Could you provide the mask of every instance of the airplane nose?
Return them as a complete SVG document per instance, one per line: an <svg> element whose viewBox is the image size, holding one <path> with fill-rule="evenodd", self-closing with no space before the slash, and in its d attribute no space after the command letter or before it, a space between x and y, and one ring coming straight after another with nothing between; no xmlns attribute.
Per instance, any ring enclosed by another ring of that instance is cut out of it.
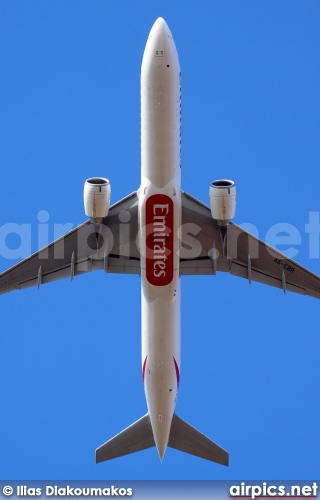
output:
<svg viewBox="0 0 320 500"><path fill-rule="evenodd" d="M153 43L156 44L158 40L163 40L169 37L173 40L173 38L169 27L165 20L161 17L159 17L155 22L151 29L149 36L149 38L153 38Z"/></svg>
<svg viewBox="0 0 320 500"><path fill-rule="evenodd" d="M158 18L155 22L150 32L149 37L149 42L151 42L153 55L159 63L164 58L165 52L165 39L168 31L168 27L166 23L163 18Z"/></svg>
<svg viewBox="0 0 320 500"><path fill-rule="evenodd" d="M166 34L169 32L171 34L168 26L165 20L161 17L158 17L151 29L150 35L158 33L159 31L163 31L167 32L164 34Z"/></svg>
<svg viewBox="0 0 320 500"><path fill-rule="evenodd" d="M151 28L145 49L142 66L149 69L153 67L160 68L175 67L179 73L179 61L174 41L170 30L165 20L161 17L159 17Z"/></svg>

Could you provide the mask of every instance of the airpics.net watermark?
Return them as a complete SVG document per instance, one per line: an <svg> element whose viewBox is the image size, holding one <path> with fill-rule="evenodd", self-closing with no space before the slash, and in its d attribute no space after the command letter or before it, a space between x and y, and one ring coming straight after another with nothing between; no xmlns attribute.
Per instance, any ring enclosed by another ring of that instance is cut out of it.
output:
<svg viewBox="0 0 320 500"><path fill-rule="evenodd" d="M280 498L284 497L289 498L317 498L318 485L315 481L311 484L271 484L264 482L261 484L248 484L244 482L239 483L241 484L233 485L229 488L229 498L247 498L252 499L259 498Z"/></svg>
<svg viewBox="0 0 320 500"><path fill-rule="evenodd" d="M47 247L52 241L59 240L54 247L54 258L61 260L64 256L63 237L77 226L72 222L56 223L51 221L49 212L41 209L37 214L37 220L32 223L24 223L8 222L0 226L0 258L10 260L22 259L28 257L31 253ZM308 255L310 259L320 259L320 211L309 211L308 220L302 230L290 223L282 222L273 224L264 235L259 234L258 228L253 223L241 223L240 227L255 237L248 242L248 250L251 258L259 258L259 245L256 239L260 239L274 249L285 254L288 258L293 259L298 255L302 247L302 238L307 238ZM132 241L136 241L136 246L141 254L144 250L139 246L141 230L132 235L131 216L130 211L122 210L117 217L117 222L113 222L112 229L103 224L99 230L101 238L100 246L104 245L110 255L115 245L120 247L122 256L129 257L132 250ZM176 236L180 243L180 258L185 259L194 259L203 253L203 249L201 232L207 230L194 223L184 223L178 228ZM243 233L238 233L227 239L226 248L222 249L225 256L237 257L237 239L242 237ZM87 245L92 254L97 251L95 238L93 244L91 236L95 234L96 227L92 224L92 229L87 231L87 240L83 242L83 234L77 244ZM216 259L222 253L219 242L214 242L213 248L205 249L206 254L211 258ZM39 258L44 259L49 258L49 252L43 252ZM149 230L147 226L144 231L148 236ZM165 226L164 233L170 230ZM272 249L267 249L272 255ZM150 227L150 234L154 229Z"/></svg>

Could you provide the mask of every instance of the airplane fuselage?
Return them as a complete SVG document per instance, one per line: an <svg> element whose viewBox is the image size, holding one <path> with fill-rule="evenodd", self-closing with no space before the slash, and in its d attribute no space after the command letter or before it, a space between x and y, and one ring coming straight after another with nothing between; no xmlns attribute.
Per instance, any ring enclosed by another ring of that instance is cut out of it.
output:
<svg viewBox="0 0 320 500"><path fill-rule="evenodd" d="M139 192L139 217L140 239L142 303L142 371L146 397L154 438L161 460L168 442L172 418L174 411L180 375L180 323L179 230L181 218L180 119L181 110L180 95L180 68L176 48L170 31L164 20L160 18L153 26L146 45L141 68L141 184Z"/></svg>

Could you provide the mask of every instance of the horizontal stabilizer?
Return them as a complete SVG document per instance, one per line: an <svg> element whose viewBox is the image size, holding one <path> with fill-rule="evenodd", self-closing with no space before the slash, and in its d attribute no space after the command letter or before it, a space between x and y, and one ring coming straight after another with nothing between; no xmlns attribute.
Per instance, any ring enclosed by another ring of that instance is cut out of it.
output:
<svg viewBox="0 0 320 500"><path fill-rule="evenodd" d="M112 438L100 447L96 449L96 463L102 462L108 460L155 446L155 444L152 429L149 414L147 414L137 421Z"/></svg>
<svg viewBox="0 0 320 500"><path fill-rule="evenodd" d="M229 461L229 454L223 449L193 427L183 420L175 414L173 416L168 445L170 447L199 457L205 459L227 466Z"/></svg>

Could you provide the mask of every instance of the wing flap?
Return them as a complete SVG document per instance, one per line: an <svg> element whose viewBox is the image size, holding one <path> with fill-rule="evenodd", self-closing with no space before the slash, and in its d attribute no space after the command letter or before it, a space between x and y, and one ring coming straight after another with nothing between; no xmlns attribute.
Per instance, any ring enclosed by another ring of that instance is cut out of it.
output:
<svg viewBox="0 0 320 500"><path fill-rule="evenodd" d="M316 298L320 298L320 278L316 275L296 262L288 258L284 255L235 224L231 222L227 229L226 244L227 254L232 263L230 273L239 276L255 281L304 295L310 295Z"/></svg>
<svg viewBox="0 0 320 500"><path fill-rule="evenodd" d="M197 259L183 260L182 258L180 261L180 275L214 275L214 270L213 263L212 259L208 257L209 258Z"/></svg>
<svg viewBox="0 0 320 500"><path fill-rule="evenodd" d="M284 288L283 280L279 278L275 278L264 273L251 269L251 280L254 281L272 286L278 288ZM235 262L232 262L230 270L230 274L247 279L248 279L248 267L239 264ZM306 295L307 294L306 290L300 287L294 285L286 281L285 284L285 289L302 295Z"/></svg>

